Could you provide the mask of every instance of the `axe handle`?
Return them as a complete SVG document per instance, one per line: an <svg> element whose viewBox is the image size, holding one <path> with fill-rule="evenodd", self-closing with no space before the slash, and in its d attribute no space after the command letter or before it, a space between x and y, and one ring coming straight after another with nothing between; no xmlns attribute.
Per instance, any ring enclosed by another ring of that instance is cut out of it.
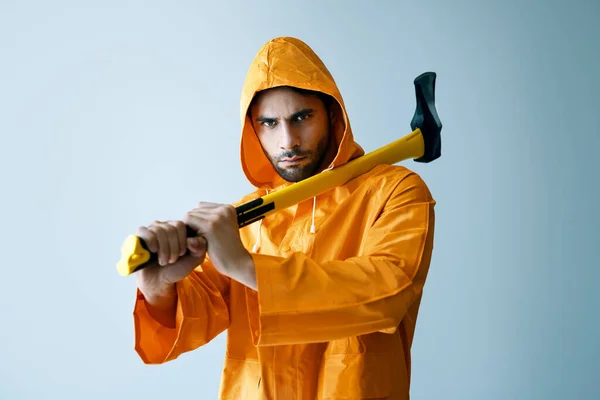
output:
<svg viewBox="0 0 600 400"><path fill-rule="evenodd" d="M385 164L391 165L409 159L418 159L424 154L424 146L423 135L418 127L416 130L404 137L374 151L353 160L335 169L327 170L275 192L266 195L258 199L237 207L238 215L238 226L242 227L255 222L273 213L314 197L335 187L340 186L380 165Z"/></svg>
<svg viewBox="0 0 600 400"><path fill-rule="evenodd" d="M441 124L437 115L434 102L435 73L429 72L421 75L414 80L417 99L417 108L411 124L414 130L407 135L389 144L351 161L337 168L325 171L273 193L269 194L236 207L238 218L238 226L241 228L258 221L275 212L282 210L323 193L335 187L342 185L381 164L391 165L411 158L418 162L430 162L439 157ZM157 259L157 254L150 252L145 242L135 235L128 235L121 249L121 258L117 264L117 270L123 276L129 275L143 268ZM197 236L197 232L187 226L187 237Z"/></svg>
<svg viewBox="0 0 600 400"><path fill-rule="evenodd" d="M424 144L422 132L418 128L408 135L383 147L349 162L337 168L323 172L289 186L279 191L274 192L236 207L238 215L238 224L240 228L258 221L275 212L282 210L318 195L343 184L367 172L378 165L387 164L394 164L410 158L416 159L422 156L424 151ZM157 253L151 253L145 243L138 237L130 234L122 248L122 257L117 266L119 273L124 276L128 275L142 268L150 262L156 261ZM192 237L198 234L187 226L187 236Z"/></svg>

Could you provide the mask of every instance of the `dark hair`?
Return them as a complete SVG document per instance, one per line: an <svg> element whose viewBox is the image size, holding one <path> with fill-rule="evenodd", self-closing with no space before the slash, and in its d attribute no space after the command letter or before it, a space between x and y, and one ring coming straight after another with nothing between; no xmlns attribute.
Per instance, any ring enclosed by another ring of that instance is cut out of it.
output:
<svg viewBox="0 0 600 400"><path fill-rule="evenodd" d="M315 96L319 97L326 107L328 107L331 100L331 96L319 91L315 91L291 86L282 86L288 88L304 96Z"/></svg>

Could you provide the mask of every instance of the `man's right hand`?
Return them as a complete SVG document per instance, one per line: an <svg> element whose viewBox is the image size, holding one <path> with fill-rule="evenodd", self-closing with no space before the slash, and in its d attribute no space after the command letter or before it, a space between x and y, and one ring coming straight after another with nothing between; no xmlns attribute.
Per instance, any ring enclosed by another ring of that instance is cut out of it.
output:
<svg viewBox="0 0 600 400"><path fill-rule="evenodd" d="M151 225L138 228L136 235L145 242L150 252L157 253L158 262L152 262L146 267L135 273L137 285L148 303L154 307L162 309L169 308L173 305L173 300L176 300L175 283L185 278L199 265L204 261L207 249L207 242L202 236L187 237L185 224L181 221L155 221Z"/></svg>

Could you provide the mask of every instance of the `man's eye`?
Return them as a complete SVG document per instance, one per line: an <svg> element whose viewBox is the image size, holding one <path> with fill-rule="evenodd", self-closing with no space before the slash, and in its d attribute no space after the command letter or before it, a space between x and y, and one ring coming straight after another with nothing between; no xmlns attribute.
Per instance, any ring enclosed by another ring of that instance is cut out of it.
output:
<svg viewBox="0 0 600 400"><path fill-rule="evenodd" d="M263 120L262 125L267 127L271 127L275 125L275 121L264 121Z"/></svg>
<svg viewBox="0 0 600 400"><path fill-rule="evenodd" d="M296 120L298 121L302 121L306 119L311 115L308 114L303 115L297 116Z"/></svg>

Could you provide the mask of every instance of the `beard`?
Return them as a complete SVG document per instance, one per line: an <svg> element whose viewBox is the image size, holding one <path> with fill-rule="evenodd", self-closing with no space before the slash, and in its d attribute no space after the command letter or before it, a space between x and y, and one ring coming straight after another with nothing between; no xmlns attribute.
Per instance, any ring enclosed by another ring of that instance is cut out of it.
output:
<svg viewBox="0 0 600 400"><path fill-rule="evenodd" d="M266 155L279 175L288 182L299 182L314 175L322 164L326 154L329 140L328 135L323 135L322 139L317 145L315 149L311 151L305 151L296 148L282 152L276 156ZM281 159L290 158L296 156L301 157L305 157L301 164L288 167L285 168L280 166Z"/></svg>

